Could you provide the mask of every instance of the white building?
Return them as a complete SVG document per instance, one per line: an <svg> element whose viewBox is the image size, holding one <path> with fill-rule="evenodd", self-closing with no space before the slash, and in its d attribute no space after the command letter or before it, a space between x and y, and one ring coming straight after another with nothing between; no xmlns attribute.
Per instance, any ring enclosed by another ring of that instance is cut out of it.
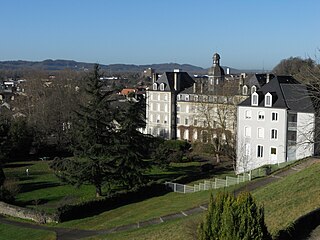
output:
<svg viewBox="0 0 320 240"><path fill-rule="evenodd" d="M225 75L223 68L220 65L220 55L216 53L213 56L213 66L208 70L208 75L191 77L185 72L176 71L163 73L159 79L155 80L152 86L147 90L146 97L146 127L145 132L154 136L159 136L168 139L181 139L191 141L213 142L216 139L225 139L234 134L236 127L236 105L244 99L248 97L247 93L243 94L242 87L248 87L243 85L243 79L239 76Z"/></svg>
<svg viewBox="0 0 320 240"><path fill-rule="evenodd" d="M267 164L275 164L304 158L314 154L315 113L311 99L306 86L300 83L290 76L277 76L257 91L252 93L250 97L238 105L237 118L237 173L251 170Z"/></svg>

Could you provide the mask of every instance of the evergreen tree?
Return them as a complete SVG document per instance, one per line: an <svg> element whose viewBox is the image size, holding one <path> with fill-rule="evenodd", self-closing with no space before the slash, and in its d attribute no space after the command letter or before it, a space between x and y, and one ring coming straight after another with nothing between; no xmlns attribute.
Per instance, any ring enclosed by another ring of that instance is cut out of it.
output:
<svg viewBox="0 0 320 240"><path fill-rule="evenodd" d="M115 147L117 148L117 166L118 170L117 174L118 178L122 184L128 188L136 187L142 184L145 179L143 174L148 166L143 159L145 157L145 153L149 151L144 148L149 145L147 143L149 138L140 132L139 129L145 127L145 118L144 103L142 100L137 102L135 101L129 101L127 107L121 110L118 119L119 124L119 128L117 131L117 135Z"/></svg>
<svg viewBox="0 0 320 240"><path fill-rule="evenodd" d="M58 176L70 183L78 186L87 183L94 185L96 189L96 197L102 196L102 185L110 186L113 181L116 172L114 155L115 153L114 145L115 131L114 116L110 107L111 99L111 92L102 92L102 86L99 66L95 65L93 70L86 79L87 83L86 91L87 95L86 104L80 106L80 110L76 113L76 117L73 125L74 135L74 142L73 147L75 158L67 160L57 160L52 163L52 168L59 172Z"/></svg>
<svg viewBox="0 0 320 240"><path fill-rule="evenodd" d="M257 206L252 197L249 193L242 193L236 198L227 193L219 193L214 199L211 195L208 212L203 222L199 225L198 232L200 240L270 240L271 238L264 221L264 211L262 207Z"/></svg>

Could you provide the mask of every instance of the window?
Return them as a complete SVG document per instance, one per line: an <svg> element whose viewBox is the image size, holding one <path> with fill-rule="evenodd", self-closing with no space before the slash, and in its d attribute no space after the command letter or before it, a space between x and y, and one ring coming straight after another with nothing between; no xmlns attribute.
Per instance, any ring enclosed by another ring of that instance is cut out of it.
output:
<svg viewBox="0 0 320 240"><path fill-rule="evenodd" d="M198 120L196 119L194 119L194 126L197 126Z"/></svg>
<svg viewBox="0 0 320 240"><path fill-rule="evenodd" d="M272 129L271 132L271 139L277 139L277 130L276 129Z"/></svg>
<svg viewBox="0 0 320 240"><path fill-rule="evenodd" d="M272 95L269 93L268 92L265 96L265 106L270 107L272 106Z"/></svg>
<svg viewBox="0 0 320 240"><path fill-rule="evenodd" d="M251 110L246 110L245 113L245 119L251 119L252 115L251 114Z"/></svg>
<svg viewBox="0 0 320 240"><path fill-rule="evenodd" d="M160 85L160 90L163 91L164 91L165 85L166 84L162 83Z"/></svg>
<svg viewBox="0 0 320 240"><path fill-rule="evenodd" d="M165 104L164 107L165 112L168 112L168 104Z"/></svg>
<svg viewBox="0 0 320 240"><path fill-rule="evenodd" d="M275 147L271 147L271 155L276 155L277 153L277 149Z"/></svg>
<svg viewBox="0 0 320 240"><path fill-rule="evenodd" d="M252 100L251 104L254 106L258 106L258 95L256 92L252 94L252 99L250 100Z"/></svg>
<svg viewBox="0 0 320 240"><path fill-rule="evenodd" d="M180 112L181 111L180 106L181 105L177 105L177 112Z"/></svg>
<svg viewBox="0 0 320 240"><path fill-rule="evenodd" d="M263 146L262 145L258 145L257 148L257 157L258 157L262 158L263 156Z"/></svg>
<svg viewBox="0 0 320 240"><path fill-rule="evenodd" d="M181 94L177 95L177 100L181 100L181 95L179 95Z"/></svg>
<svg viewBox="0 0 320 240"><path fill-rule="evenodd" d="M178 115L177 117L176 121L177 119L176 123L179 124L180 124L180 117Z"/></svg>
<svg viewBox="0 0 320 240"><path fill-rule="evenodd" d="M251 147L249 143L246 143L245 146L245 156L250 156L250 151L251 153L250 149L251 151Z"/></svg>
<svg viewBox="0 0 320 240"><path fill-rule="evenodd" d="M243 86L242 93L244 95L248 95L248 88L245 84L245 86Z"/></svg>
<svg viewBox="0 0 320 240"><path fill-rule="evenodd" d="M162 100L161 99L161 94L158 94L158 101Z"/></svg>
<svg viewBox="0 0 320 240"><path fill-rule="evenodd" d="M160 123L160 115L157 115L157 119L156 122L159 123Z"/></svg>
<svg viewBox="0 0 320 240"><path fill-rule="evenodd" d="M160 111L160 105L161 104L157 103L157 111Z"/></svg>
<svg viewBox="0 0 320 240"><path fill-rule="evenodd" d="M278 113L274 112L272 112L272 121L278 121Z"/></svg>
<svg viewBox="0 0 320 240"><path fill-rule="evenodd" d="M190 124L188 122L188 118L185 118L185 125L186 125Z"/></svg>
<svg viewBox="0 0 320 240"><path fill-rule="evenodd" d="M154 83L153 86L153 90L157 90L157 83Z"/></svg>
<svg viewBox="0 0 320 240"><path fill-rule="evenodd" d="M153 114L150 114L150 122L153 122L154 121L153 116Z"/></svg>
<svg viewBox="0 0 320 240"><path fill-rule="evenodd" d="M186 105L186 113L189 113L189 105Z"/></svg>
<svg viewBox="0 0 320 240"><path fill-rule="evenodd" d="M255 92L256 92L257 89L256 86L253 85L251 88L251 94Z"/></svg>
<svg viewBox="0 0 320 240"><path fill-rule="evenodd" d="M185 95L185 101L189 101L189 95Z"/></svg>
<svg viewBox="0 0 320 240"><path fill-rule="evenodd" d="M198 101L198 96L196 94L194 97L194 101Z"/></svg>
<svg viewBox="0 0 320 240"><path fill-rule="evenodd" d="M258 114L258 120L264 120L264 112L263 111L259 111Z"/></svg>
<svg viewBox="0 0 320 240"><path fill-rule="evenodd" d="M164 100L167 101L168 99L168 95L166 94L164 94Z"/></svg>
<svg viewBox="0 0 320 240"><path fill-rule="evenodd" d="M251 127L246 126L244 130L245 134L245 137L251 137Z"/></svg>
<svg viewBox="0 0 320 240"><path fill-rule="evenodd" d="M262 128L258 128L258 138L264 138L264 129Z"/></svg>
<svg viewBox="0 0 320 240"><path fill-rule="evenodd" d="M164 118L164 123L166 124L168 121L168 116L166 114Z"/></svg>

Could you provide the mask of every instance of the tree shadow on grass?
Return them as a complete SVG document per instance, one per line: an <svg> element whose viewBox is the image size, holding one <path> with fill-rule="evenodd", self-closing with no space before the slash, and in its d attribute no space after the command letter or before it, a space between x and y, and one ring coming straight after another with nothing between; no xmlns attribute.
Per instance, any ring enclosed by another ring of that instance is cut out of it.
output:
<svg viewBox="0 0 320 240"><path fill-rule="evenodd" d="M20 193L30 192L31 191L47 188L54 187L62 185L58 183L46 182L33 182L31 183L24 183L20 184Z"/></svg>
<svg viewBox="0 0 320 240"><path fill-rule="evenodd" d="M24 163L8 163L4 165L4 168L19 168L24 167L31 166L34 164Z"/></svg>

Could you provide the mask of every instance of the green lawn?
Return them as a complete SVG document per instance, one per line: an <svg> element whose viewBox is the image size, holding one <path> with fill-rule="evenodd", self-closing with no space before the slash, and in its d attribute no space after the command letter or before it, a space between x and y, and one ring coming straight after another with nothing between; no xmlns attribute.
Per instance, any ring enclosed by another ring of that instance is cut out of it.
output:
<svg viewBox="0 0 320 240"><path fill-rule="evenodd" d="M83 229L105 229L138 222L160 217L169 214L185 210L208 202L211 192L215 194L218 190L213 191L204 191L188 194L176 193L172 192L162 196L152 198L139 202L123 206L100 214L95 216L66 222L58 225L62 227L69 227ZM226 190L232 191L237 187L235 186L231 186Z"/></svg>
<svg viewBox="0 0 320 240"><path fill-rule="evenodd" d="M254 191L254 196L260 204L264 205L265 209L265 218L269 231L274 235L280 230L288 227L295 220L301 216L315 209L320 207L320 163L317 163L300 172L296 173L258 190Z"/></svg>
<svg viewBox="0 0 320 240"><path fill-rule="evenodd" d="M167 239L174 240L191 240L198 239L194 236L196 236L197 227L200 221L201 221L203 217L202 213L188 217L174 220L157 225L152 226L135 230L128 231L119 233L115 233L87 238L89 240L128 240L126 239L135 240L169 240Z"/></svg>
<svg viewBox="0 0 320 240"><path fill-rule="evenodd" d="M74 204L95 199L95 187L88 185L84 185L79 188L76 188L70 185L62 183L54 174L54 173L49 167L50 161L31 161L27 162L16 162L7 164L4 169L7 178L12 178L16 179L21 191L16 197L16 201L18 205L44 211L49 213L53 213L59 207L66 204ZM160 169L156 167L152 167L146 174L149 178L156 180L161 179L168 180L172 180L178 177L196 175L200 173L200 162L191 162L189 163L175 163L170 165L166 170ZM29 175L26 174L26 169L29 169Z"/></svg>
<svg viewBox="0 0 320 240"><path fill-rule="evenodd" d="M7 240L7 239L22 240L32 239L33 240L54 240L56 239L56 235L54 232L42 230L36 230L28 228L25 228L14 226L7 224L0 224L0 239Z"/></svg>
<svg viewBox="0 0 320 240"><path fill-rule="evenodd" d="M315 209L320 207L320 163L313 165L306 169L269 185L261 189L257 190L253 193L254 197L259 204L264 205L265 211L265 219L269 230L274 236L280 230L289 226L297 218ZM197 226L205 214L198 214L196 215L171 221L161 224L147 227L139 229L111 234L90 238L90 240L97 239L115 239L119 240L126 239L140 239L144 240L151 239L164 240L168 239L183 240L191 240L195 239L193 234L195 233ZM191 194L187 194L188 198L192 198ZM180 199L174 199L178 201Z"/></svg>
<svg viewBox="0 0 320 240"><path fill-rule="evenodd" d="M91 200L95 198L94 187L86 185L84 185L77 189L73 186L64 184L57 178L49 167L47 161L33 161L29 162L19 162L7 164L4 170L7 178L15 178L20 188L20 193L16 196L16 200L19 205L27 207L35 208L39 210L44 210L47 212L54 212L57 207L67 203L74 203ZM26 174L26 169L29 169L29 175Z"/></svg>
<svg viewBox="0 0 320 240"><path fill-rule="evenodd" d="M264 205L266 222L270 232L274 235L281 229L288 227L292 222L300 216L320 207L320 173L320 164L315 164L302 171L286 177L261 189L255 191L253 194L258 203ZM210 194L210 190L189 194L169 193L162 196L152 198L139 202L123 206L100 214L92 217L70 221L56 225L57 226L84 229L105 229L146 220L181 211L208 202ZM18 195L18 200L22 202L34 201L34 199L50 199L47 203L40 203L38 207L48 208L51 204L53 209L64 201L82 201L87 199L94 198L94 189L88 186L79 189L79 190L67 185L60 185L59 181L50 170L46 162L29 162L30 166L22 166L17 164L5 169L7 176L19 178L23 190L30 188L29 191L23 192ZM91 239L103 239L107 237L111 239L183 239L185 240L193 239L188 229L193 229L193 233L202 217L202 213L197 215L175 220L166 223L130 231L93 238ZM174 167L179 165L170 167L167 171L160 172L159 169L151 169L150 174L159 175L163 174L167 177L169 175L175 175ZM181 171L182 165L179 174L187 174L190 169L200 167L195 163L189 165L185 164L186 169ZM29 167L29 175L27 178L25 171L26 167ZM240 185L228 188L232 191ZM31 191L31 187L37 186L38 183L39 187ZM64 196L69 196L69 199Z"/></svg>

